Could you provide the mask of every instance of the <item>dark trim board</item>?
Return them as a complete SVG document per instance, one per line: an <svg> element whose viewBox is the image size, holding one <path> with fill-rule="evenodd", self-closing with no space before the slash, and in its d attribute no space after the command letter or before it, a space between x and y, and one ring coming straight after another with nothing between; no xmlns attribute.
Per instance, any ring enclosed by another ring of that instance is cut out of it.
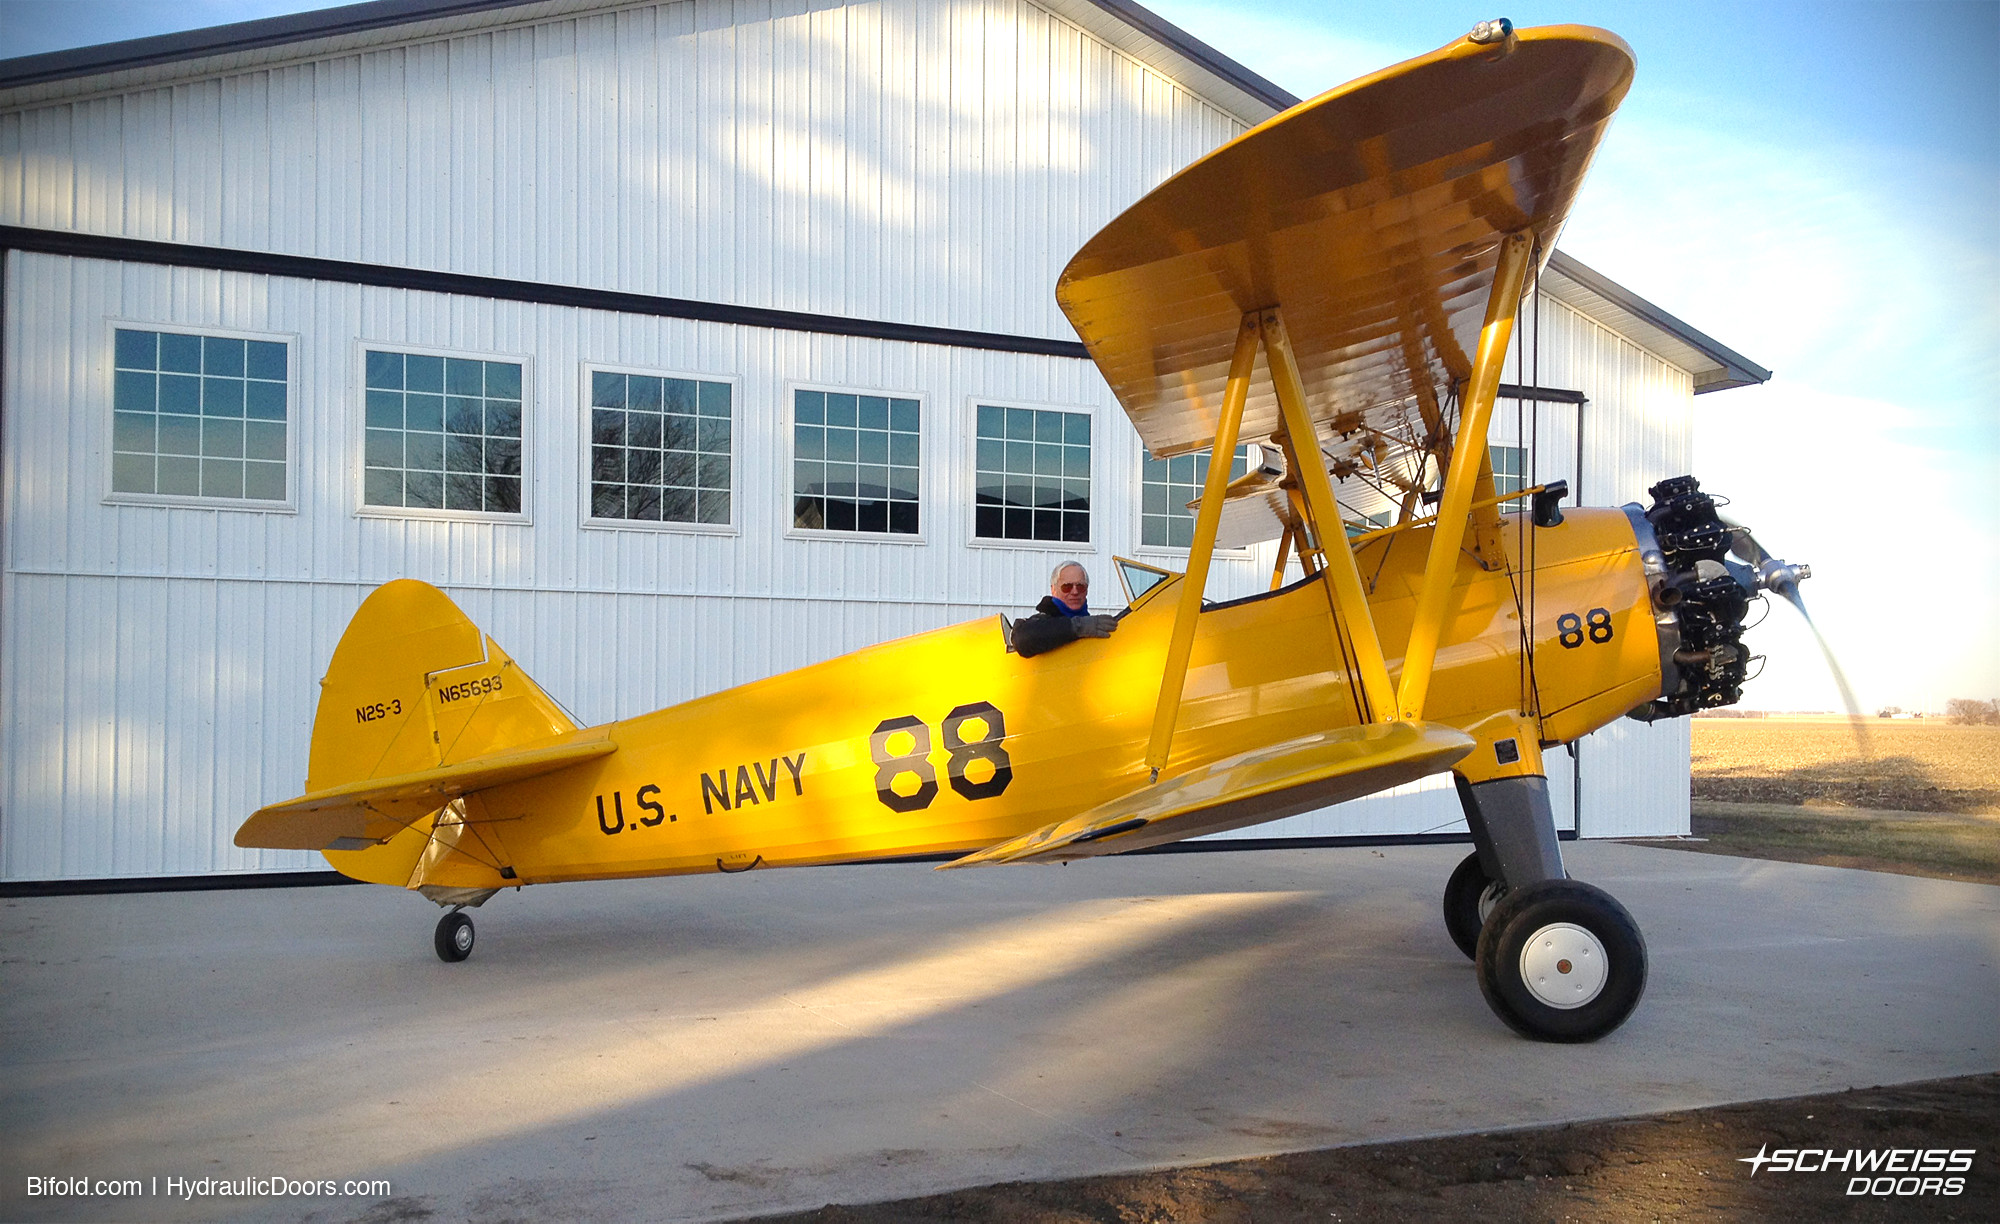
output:
<svg viewBox="0 0 2000 1224"><path fill-rule="evenodd" d="M276 253L13 226L0 226L0 248L99 260L268 275L304 280L362 285L773 329L1085 360L1089 356L1082 342L737 305L585 287Z"/></svg>
<svg viewBox="0 0 2000 1224"><path fill-rule="evenodd" d="M0 898L301 887L357 884L363 883L330 870L260 873L236 873L208 876L182 876L16 882L0 882ZM1175 842L1128 852L1132 856L1293 849L1470 844L1470 833L1429 833L1421 834L1250 838ZM948 862L963 856L957 852L859 860L849 866ZM1559 840L1574 841L1579 836L1575 831L1558 830Z"/></svg>
<svg viewBox="0 0 2000 1224"><path fill-rule="evenodd" d="M345 885L363 883L330 870L138 877L0 882L0 898L196 891L212 891Z"/></svg>

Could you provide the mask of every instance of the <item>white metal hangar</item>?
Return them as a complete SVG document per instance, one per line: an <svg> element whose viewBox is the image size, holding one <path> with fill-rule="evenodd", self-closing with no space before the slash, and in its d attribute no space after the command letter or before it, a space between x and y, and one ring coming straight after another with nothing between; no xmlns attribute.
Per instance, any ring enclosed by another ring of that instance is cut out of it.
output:
<svg viewBox="0 0 2000 1224"><path fill-rule="evenodd" d="M252 809L300 790L320 668L365 593L398 576L436 582L587 724L622 717L921 629L1033 604L1058 558L1083 557L1110 598L1114 553L1173 565L1199 478L1193 461L1151 462L1053 303L1055 274L1083 240L1170 173L1297 100L1126 0L384 0L303 15L0 62L0 243L5 249L0 398L5 521L0 550L0 883L99 881L322 869L318 855L237 850L230 835ZM1690 467L1690 397L1769 374L1559 253L1542 281L1493 434L1503 480L1567 479L1581 501L1615 505ZM1688 734L1683 721L1610 728L1551 766L1560 822L1593 837L1686 831ZM1345 805L1248 831L1260 837L1417 836L1463 829L1448 783ZM1264 589L1275 554L1268 544L1219 558L1210 593L1223 598Z"/></svg>

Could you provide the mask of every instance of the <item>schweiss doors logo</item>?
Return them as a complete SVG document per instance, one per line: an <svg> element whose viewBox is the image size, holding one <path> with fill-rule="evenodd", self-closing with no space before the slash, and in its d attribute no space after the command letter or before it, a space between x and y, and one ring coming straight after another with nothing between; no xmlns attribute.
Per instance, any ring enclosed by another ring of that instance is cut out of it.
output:
<svg viewBox="0 0 2000 1224"><path fill-rule="evenodd" d="M1846 1191L1847 1196L1901 1197L1937 1195L1956 1196L1964 1192L1965 1177L1944 1175L1970 1173L1976 1149L1848 1149L1842 1152L1828 1149L1781 1149L1767 1153L1769 1145L1761 1145L1757 1155L1737 1160L1751 1166L1750 1173L1844 1173L1849 1175Z"/></svg>

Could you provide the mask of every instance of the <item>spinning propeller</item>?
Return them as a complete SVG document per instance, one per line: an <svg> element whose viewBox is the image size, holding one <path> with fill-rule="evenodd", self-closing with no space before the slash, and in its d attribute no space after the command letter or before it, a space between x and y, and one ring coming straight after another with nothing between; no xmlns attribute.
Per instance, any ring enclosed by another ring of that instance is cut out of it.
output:
<svg viewBox="0 0 2000 1224"><path fill-rule="evenodd" d="M1774 591L1797 610L1812 633L1842 697L1862 756L1866 759L1872 755L1861 709L1842 668L1807 608L1798 584L1812 575L1811 566L1801 563L1789 563L1774 556L1759 543L1749 529L1727 519L1719 519L1734 535L1728 551L1751 569L1751 585L1756 589Z"/></svg>

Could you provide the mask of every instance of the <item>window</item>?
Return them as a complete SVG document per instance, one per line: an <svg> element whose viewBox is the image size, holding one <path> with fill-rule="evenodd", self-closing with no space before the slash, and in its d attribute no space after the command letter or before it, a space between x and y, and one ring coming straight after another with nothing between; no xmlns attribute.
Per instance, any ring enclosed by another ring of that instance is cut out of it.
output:
<svg viewBox="0 0 2000 1224"><path fill-rule="evenodd" d="M1189 548L1192 543L1195 517L1186 509L1187 503L1201 497L1207 476L1210 458L1208 451L1162 459L1146 458L1143 465L1142 486L1141 544L1152 547ZM1247 471L1247 446L1238 446L1229 474L1233 480Z"/></svg>
<svg viewBox="0 0 2000 1224"><path fill-rule="evenodd" d="M591 519L728 526L732 521L732 457L733 387L729 382L596 369L589 372L590 515Z"/></svg>
<svg viewBox="0 0 2000 1224"><path fill-rule="evenodd" d="M370 349L365 351L364 506L517 514L522 508L522 365L518 363Z"/></svg>
<svg viewBox="0 0 2000 1224"><path fill-rule="evenodd" d="M1526 487L1526 448L1499 446L1489 446L1495 493L1503 495L1517 492ZM1503 511L1519 511L1522 507L1522 499L1514 498L1500 504L1499 509Z"/></svg>
<svg viewBox="0 0 2000 1224"><path fill-rule="evenodd" d="M114 337L114 370L112 492L282 502L287 498L288 346L283 342L223 336L118 328Z"/></svg>
<svg viewBox="0 0 2000 1224"><path fill-rule="evenodd" d="M919 484L920 405L916 399L808 389L793 392L794 527L915 536L920 529Z"/></svg>
<svg viewBox="0 0 2000 1224"><path fill-rule="evenodd" d="M1090 465L1091 419L1088 413L985 405L976 408L976 538L1087 543L1090 537Z"/></svg>
<svg viewBox="0 0 2000 1224"><path fill-rule="evenodd" d="M1377 530L1391 526L1396 512L1392 506L1370 514L1357 514L1346 521L1346 534L1350 539Z"/></svg>

